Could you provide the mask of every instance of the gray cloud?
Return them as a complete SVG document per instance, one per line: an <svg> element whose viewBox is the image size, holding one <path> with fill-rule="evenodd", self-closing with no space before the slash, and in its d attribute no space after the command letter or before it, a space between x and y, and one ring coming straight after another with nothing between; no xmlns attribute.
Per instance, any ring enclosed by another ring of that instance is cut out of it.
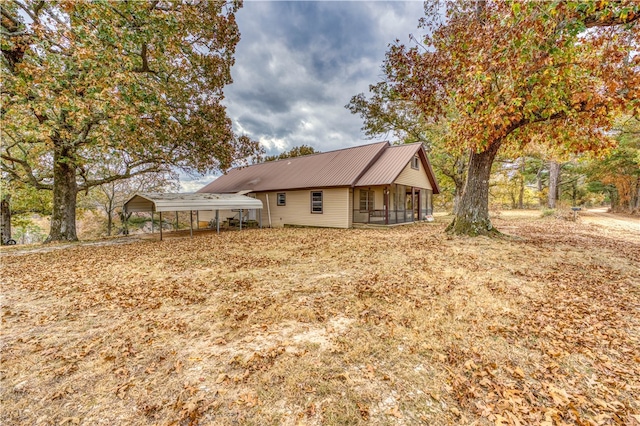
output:
<svg viewBox="0 0 640 426"><path fill-rule="evenodd" d="M275 154L303 144L325 151L368 143L361 132L362 120L344 108L352 96L368 90L368 86L382 78L381 65L389 44L397 39L408 44L410 33L415 33L423 8L421 1L396 2L392 1L291 1L246 1L236 17L242 37L236 52L236 62L232 70L234 83L225 89L226 103L235 130L261 142L268 154ZM183 176L183 188L193 188L192 178Z"/></svg>
<svg viewBox="0 0 640 426"><path fill-rule="evenodd" d="M235 66L232 71L234 83L225 90L228 108L236 129L260 141L271 154L305 143L323 151L366 143L360 131L361 120L344 108L351 96L367 90L369 84L377 82L382 74L380 69L388 44L397 39L407 43L409 33L414 32L422 12L422 2L259 2L246 1L237 18L242 37L237 49Z"/></svg>

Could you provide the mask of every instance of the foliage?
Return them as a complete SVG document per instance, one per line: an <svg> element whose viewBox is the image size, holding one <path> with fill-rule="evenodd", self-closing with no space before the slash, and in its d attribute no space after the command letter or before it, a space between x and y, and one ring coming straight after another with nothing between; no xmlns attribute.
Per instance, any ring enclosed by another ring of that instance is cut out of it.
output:
<svg viewBox="0 0 640 426"><path fill-rule="evenodd" d="M239 35L234 15L242 3L221 1L178 2L148 1L125 2L111 1L92 2L80 1L45 2L32 0L21 2L2 2L2 148L0 154L2 171L13 179L38 189L53 191L53 212L50 239L75 239L75 205L77 192L144 173L167 172L173 167L199 171L224 170L236 162L255 153L259 145L243 136L234 135L222 101L222 88L231 82L230 69ZM116 163L122 166L119 170L109 170L103 165Z"/></svg>
<svg viewBox="0 0 640 426"><path fill-rule="evenodd" d="M321 151L316 151L313 147L305 145L300 145L302 146L294 147L288 151L283 152L277 155L265 156L263 161L267 162L270 161L274 161L283 159L296 157L318 153Z"/></svg>
<svg viewBox="0 0 640 426"><path fill-rule="evenodd" d="M45 240L46 235L43 230L33 219L33 215L27 214L20 214L12 217L13 234L12 238L20 244L28 244L39 243Z"/></svg>
<svg viewBox="0 0 640 426"><path fill-rule="evenodd" d="M591 180L591 190L608 193L613 210L622 210L632 213L640 211L640 119L632 117L621 119L617 127L618 135L617 134L618 146L602 159L593 159L588 172Z"/></svg>
<svg viewBox="0 0 640 426"><path fill-rule="evenodd" d="M640 36L637 27L640 5L628 0L619 2L546 2L452 1L444 3L445 19L439 2L426 3L422 26L427 32L418 47L410 48L397 44L390 47L385 63L386 79L395 95L416 105L425 121L439 123L445 120L452 135L448 140L452 149L472 149L470 167L459 212L450 229L455 233L490 234L494 231L488 216L488 184L491 165L501 147L509 152L516 152L532 142L554 146L564 152L599 151L613 144L607 134L618 111L625 110L640 112L640 74L636 65L640 59L636 54Z"/></svg>
<svg viewBox="0 0 640 426"><path fill-rule="evenodd" d="M441 189L437 202L456 210L458 202L463 190L468 156L467 152L448 149L450 144L447 140L454 135L449 132L446 119L441 123L428 123L423 120L420 112L413 103L405 100L396 94L391 86L385 82L381 82L375 85L370 85L369 90L372 95L368 98L363 93L353 96L350 101L345 107L350 110L352 114L359 114L363 120L362 131L370 138L392 135L396 139L405 143L421 142L425 147L437 178Z"/></svg>
<svg viewBox="0 0 640 426"><path fill-rule="evenodd" d="M2 278L2 419L5 424L35 424L44 417L50 424L211 424L270 425L303 423L317 425L552 425L633 424L640 409L637 386L640 370L639 304L640 232L634 219L607 215L594 226L585 217L576 222L517 216L504 212L495 224L509 227L518 240L458 239L443 235L444 221L382 230L290 229L195 234L194 238L167 238L162 242L129 238L21 250L3 249L0 270ZM625 222L628 232L616 228Z"/></svg>

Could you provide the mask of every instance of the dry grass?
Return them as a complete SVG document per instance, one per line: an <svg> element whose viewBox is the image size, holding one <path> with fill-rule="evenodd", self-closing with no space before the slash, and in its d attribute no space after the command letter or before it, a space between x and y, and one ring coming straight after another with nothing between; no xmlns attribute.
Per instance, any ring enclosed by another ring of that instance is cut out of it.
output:
<svg viewBox="0 0 640 426"><path fill-rule="evenodd" d="M376 230L334 230L312 229L254 230L115 245L73 246L67 249L27 253L14 250L2 253L2 424L140 424L284 425L423 424L635 424L640 412L640 230L609 228L593 222L569 222L505 213L494 224L520 239L450 238L443 233L445 222Z"/></svg>

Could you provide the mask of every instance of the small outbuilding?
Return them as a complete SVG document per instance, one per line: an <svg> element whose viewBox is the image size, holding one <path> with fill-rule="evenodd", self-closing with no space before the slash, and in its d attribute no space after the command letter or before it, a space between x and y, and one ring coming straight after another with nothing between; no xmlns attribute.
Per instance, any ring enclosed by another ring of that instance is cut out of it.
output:
<svg viewBox="0 0 640 426"><path fill-rule="evenodd" d="M168 212L174 212L187 211L191 212L190 221L192 235L193 231L193 212L215 212L217 232L220 228L219 211L238 211L239 225L242 229L243 211L259 211L263 208L263 204L260 200L246 195L236 194L192 193L137 193L123 204L125 213L140 212L149 212L153 215L158 211L162 223L162 214ZM160 226L160 239L162 239L162 226ZM257 218L261 218L261 214L257 214Z"/></svg>

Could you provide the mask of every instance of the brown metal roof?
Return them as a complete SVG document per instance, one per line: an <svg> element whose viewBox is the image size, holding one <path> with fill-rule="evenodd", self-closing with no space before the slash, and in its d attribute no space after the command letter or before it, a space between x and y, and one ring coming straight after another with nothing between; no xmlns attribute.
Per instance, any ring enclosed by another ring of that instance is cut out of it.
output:
<svg viewBox="0 0 640 426"><path fill-rule="evenodd" d="M312 188L346 186L353 186L358 180L389 146L388 141L371 144L311 155L262 163L245 167L231 169L228 173L218 178L198 191L208 193L233 193L249 190L257 192L290 189Z"/></svg>
<svg viewBox="0 0 640 426"><path fill-rule="evenodd" d="M432 169L421 143L391 146L387 141L333 151L263 163L232 169L226 174L218 178L198 191L200 193L234 193L252 191L258 192L294 189L351 186L368 186L392 184L416 153L420 153L420 157L435 195L440 192Z"/></svg>
<svg viewBox="0 0 640 426"><path fill-rule="evenodd" d="M371 186L392 184L414 156L421 148L421 143L416 143L412 144L398 145L388 147L379 158L366 172L357 182L355 186Z"/></svg>

